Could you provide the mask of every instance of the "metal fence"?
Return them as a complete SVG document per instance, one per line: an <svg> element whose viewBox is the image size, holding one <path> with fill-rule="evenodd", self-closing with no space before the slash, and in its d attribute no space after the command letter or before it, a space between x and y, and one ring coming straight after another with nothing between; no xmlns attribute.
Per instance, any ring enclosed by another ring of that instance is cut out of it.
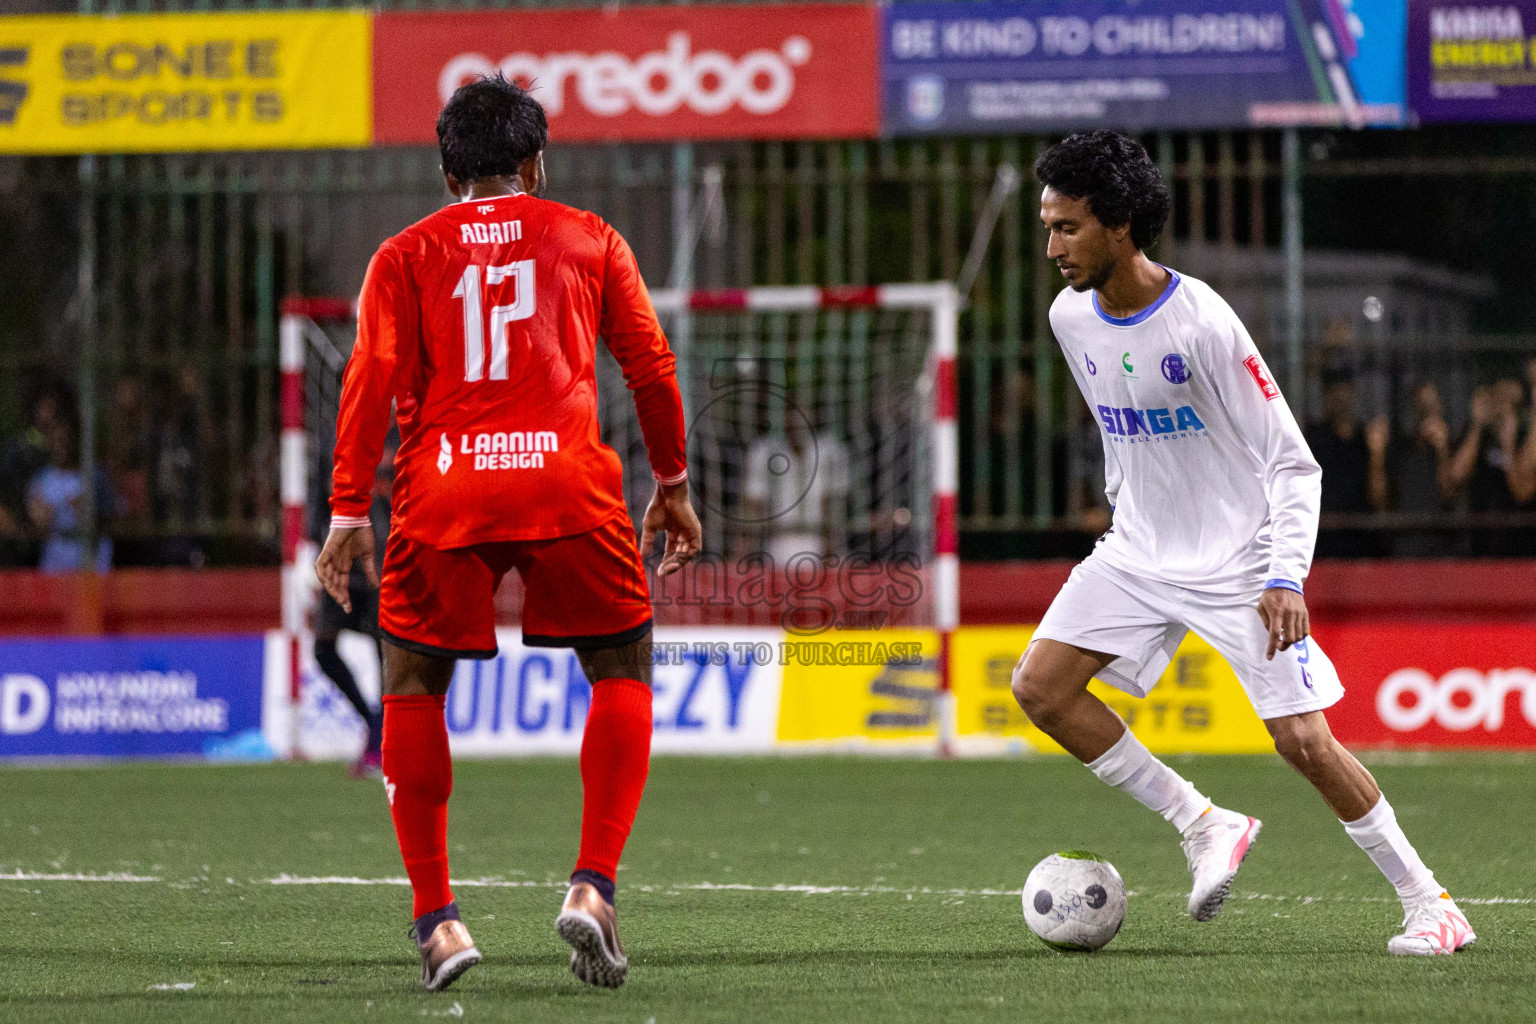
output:
<svg viewBox="0 0 1536 1024"><path fill-rule="evenodd" d="M445 201L435 151L397 150L0 159L0 234L15 241L0 252L0 440L37 461L37 396L55 387L82 405L79 419L112 483L101 517L122 562L276 561L276 309L283 295L354 294L376 244ZM1060 280L1044 257L1029 168L1047 137L562 147L557 136L547 159L551 197L601 213L631 241L649 282L711 287L803 283L852 285L955 278L1002 165L1020 171L1024 184L1004 204L961 326L962 529L971 556L1075 554L1103 523L1098 443L1048 329L1046 311ZM1518 368L1535 346L1527 336L1480 336L1476 313L1496 291L1494 281L1400 256L1388 231L1379 252L1335 223L1364 188L1407 183L1426 192L1454 181L1458 195L1529 189L1536 176L1530 133L1513 129L1507 152L1470 159L1453 133L1304 134L1245 132L1145 135L1144 140L1174 186L1174 218L1154 257L1210 280L1241 312L1305 419L1322 415L1325 384L1347 373L1356 377L1362 416L1408 417L1414 383L1431 378L1441 385L1450 432L1462 432L1474 387ZM17 471L0 466L0 500L13 524L0 523L0 559L32 559ZM94 5L100 11L248 8L252 3L145 2ZM1303 226L1319 247L1288 263L1281 235L1299 247ZM385 3L386 8L493 6L497 4ZM1454 500L1437 517L1461 515ZM693 229L697 246L678 244Z"/></svg>

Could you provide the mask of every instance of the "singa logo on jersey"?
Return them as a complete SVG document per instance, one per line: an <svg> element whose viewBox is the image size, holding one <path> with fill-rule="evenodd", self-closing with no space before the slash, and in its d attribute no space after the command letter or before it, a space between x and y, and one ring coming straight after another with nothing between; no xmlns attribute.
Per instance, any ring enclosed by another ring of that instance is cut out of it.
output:
<svg viewBox="0 0 1536 1024"><path fill-rule="evenodd" d="M1183 405L1171 410L1167 407L1151 408L1115 407L1100 404L1096 407L1102 424L1113 440L1123 443L1131 439L1138 442L1206 436L1208 430L1191 405Z"/></svg>

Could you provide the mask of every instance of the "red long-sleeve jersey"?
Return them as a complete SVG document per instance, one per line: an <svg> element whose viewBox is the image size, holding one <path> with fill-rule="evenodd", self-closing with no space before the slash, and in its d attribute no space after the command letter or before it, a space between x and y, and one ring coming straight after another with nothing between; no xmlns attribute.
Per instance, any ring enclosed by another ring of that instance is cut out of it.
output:
<svg viewBox="0 0 1536 1024"><path fill-rule="evenodd" d="M334 526L364 525L393 403L401 434L393 496L393 530L442 550L493 541L548 539L585 532L625 513L620 458L600 440L595 372L596 342L600 334L619 363L638 409L653 473L670 483L686 476L685 431L674 360L629 246L613 228L594 215L523 194L454 203L384 242L371 262L361 294L357 342L345 370L337 433L331 506Z"/></svg>

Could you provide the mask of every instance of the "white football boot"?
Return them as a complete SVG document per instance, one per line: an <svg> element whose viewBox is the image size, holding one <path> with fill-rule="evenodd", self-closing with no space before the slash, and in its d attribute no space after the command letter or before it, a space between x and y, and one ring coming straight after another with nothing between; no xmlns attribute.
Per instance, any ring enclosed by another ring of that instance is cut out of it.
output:
<svg viewBox="0 0 1536 1024"><path fill-rule="evenodd" d="M1430 902L1413 907L1406 912L1403 933L1390 939L1388 946L1389 952L1396 955L1415 955L1422 956L1449 955L1476 941L1476 936L1464 915L1447 893L1442 893L1439 897Z"/></svg>
<svg viewBox="0 0 1536 1024"><path fill-rule="evenodd" d="M1188 912L1195 921L1204 922L1214 919L1220 911L1239 866L1259 834L1262 824L1259 820L1239 813L1213 806L1184 833L1182 845L1194 881L1188 903Z"/></svg>

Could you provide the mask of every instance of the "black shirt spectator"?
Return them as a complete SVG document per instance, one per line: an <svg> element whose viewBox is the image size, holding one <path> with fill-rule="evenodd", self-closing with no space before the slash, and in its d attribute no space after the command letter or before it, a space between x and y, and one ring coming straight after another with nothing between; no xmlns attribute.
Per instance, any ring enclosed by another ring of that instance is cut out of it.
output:
<svg viewBox="0 0 1536 1024"><path fill-rule="evenodd" d="M1369 513L1373 508L1370 498L1370 452L1362 429L1356 418L1357 402L1355 385L1351 381L1339 380L1326 385L1323 395L1324 422L1312 425L1304 432L1307 442L1323 471L1321 508L1324 513Z"/></svg>

